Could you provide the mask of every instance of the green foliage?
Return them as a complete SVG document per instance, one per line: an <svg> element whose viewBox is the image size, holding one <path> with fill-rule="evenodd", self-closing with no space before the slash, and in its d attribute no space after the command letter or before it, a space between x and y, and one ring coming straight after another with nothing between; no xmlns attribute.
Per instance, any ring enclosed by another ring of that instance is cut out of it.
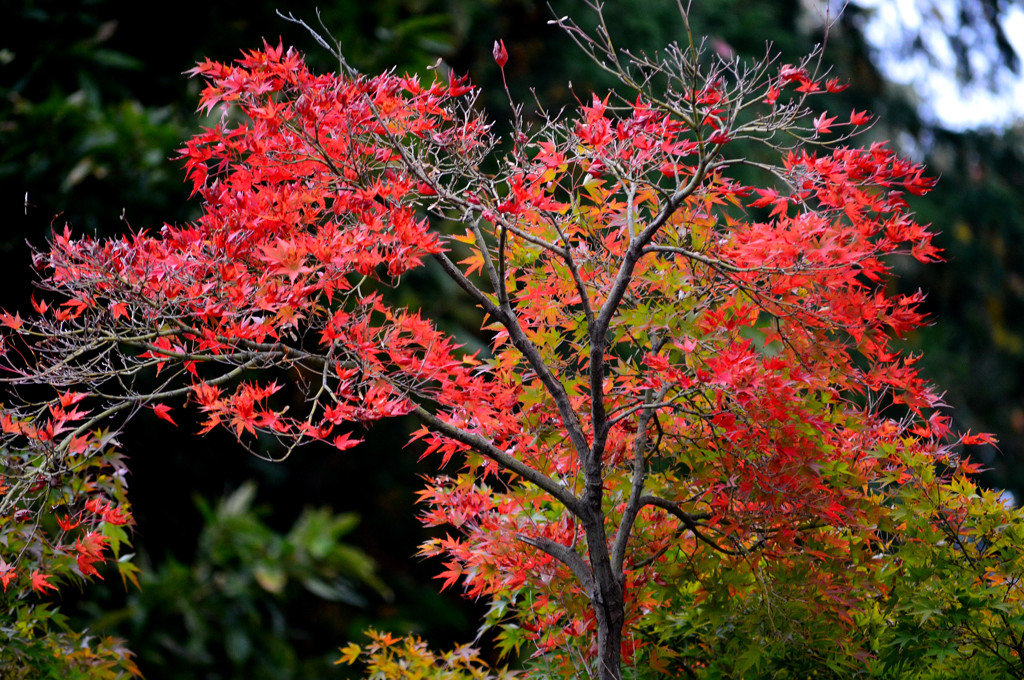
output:
<svg viewBox="0 0 1024 680"><path fill-rule="evenodd" d="M138 669L122 641L112 637L100 637L78 632L69 627L67 619L57 608L42 604L23 604L5 616L0 624L0 634L4 642L0 645L0 676L6 680L124 680L138 675Z"/></svg>
<svg viewBox="0 0 1024 680"><path fill-rule="evenodd" d="M167 162L177 142L187 131L183 118L166 95L160 105L146 104L127 86L144 68L144 59L117 48L118 22L112 3L95 3L91 6L39 7L24 1L4 8L0 21L20 29L5 42L0 67L4 76L0 94L0 183L8 184L19 195L29 192L23 220L43 229L57 212L82 227L104 233L119 232L121 214L137 227L148 226L162 213L168 219L184 217L183 211L165 211L169 199L181 205L186 195L174 167ZM50 40L27 40L38 31L46 32Z"/></svg>
<svg viewBox="0 0 1024 680"><path fill-rule="evenodd" d="M140 591L132 593L122 609L105 614L96 625L120 630L131 640L143 671L153 667L165 678L242 678L269 679L322 677L331 660L326 648L317 650L296 636L309 620L338 615L330 603L363 606L367 586L381 597L390 597L390 591L375 575L373 562L363 552L342 541L358 523L354 514L334 514L326 509L305 509L286 533L275 532L263 519L266 510L253 507L257 487L250 481L212 507L197 498L206 523L190 565L171 559L143 572Z"/></svg>
<svg viewBox="0 0 1024 680"><path fill-rule="evenodd" d="M893 557L889 589L885 601L886 625L879 635L878 662L887 673L903 672L906 677L944 678L949 677L1024 677L1024 661L1021 654L1024 643L1024 550L1024 510L1005 508L1005 500L996 492L981 490L969 482L962 480L948 484L907 487L896 528L902 535Z"/></svg>
<svg viewBox="0 0 1024 680"><path fill-rule="evenodd" d="M673 606L651 613L642 630L643 639L663 646L644 677L759 678L857 678L883 680L924 680L1024 678L1021 653L1024 640L1024 510L1007 508L999 493L982 490L962 479L946 483L917 482L891 486L878 500L894 509L881 526L892 538L886 543L862 547L862 562L845 565L849 571L880 570L883 585L867 597L850 590L833 594L840 599L857 599L861 602L842 627L827 623L827 611L836 609L804 584L815 582L827 568L814 559L812 546L786 570L764 559L750 565L750 570L721 570L706 561L669 584L677 592Z"/></svg>

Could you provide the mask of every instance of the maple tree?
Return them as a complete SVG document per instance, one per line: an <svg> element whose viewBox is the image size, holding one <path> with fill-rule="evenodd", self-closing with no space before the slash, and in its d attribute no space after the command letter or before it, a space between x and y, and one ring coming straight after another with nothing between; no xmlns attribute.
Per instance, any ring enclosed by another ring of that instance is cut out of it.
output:
<svg viewBox="0 0 1024 680"><path fill-rule="evenodd" d="M593 35L566 18L557 21L590 57L620 80L621 90L586 97L575 112L537 112L535 122L513 103L511 133L503 141L476 106L477 88L454 74L427 84L395 73L360 76L338 54L339 74L313 74L296 51L268 44L229 65L205 60L190 73L206 80L199 109L221 117L181 149L187 177L204 208L197 222L100 241L64 228L36 258L45 294L31 318L2 314L4 361L21 398L3 409L2 584L24 600L61 582L100 576L97 566L120 553L130 516L115 433L143 409L174 425L179 408L198 410L202 433L223 427L257 455L282 460L298 445L319 440L346 451L359 444L358 427L411 413L423 426L411 436L439 466L420 494L425 525L450 527L450 534L425 542L421 554L442 558L442 581L492 603L486 621L505 653L530 653L538 671L618 680L626 669L715 677L804 662L850 675L920 661L973 664L1022 677L1021 518L992 493L977 490L957 446L988 441L987 435L955 434L938 395L894 341L922 324L921 294L895 295L886 288L893 256L937 259L928 228L915 221L904 196L925 194L935 182L881 142L860 149L847 142L872 117L811 111L810 98L843 89L811 56L793 66L769 57L752 66L707 53L692 40L653 56L618 51L604 25ZM471 353L424 315L394 301L407 272L429 264L447 275L483 313L487 353ZM458 677L488 674L470 649L435 657L418 641L374 633L371 646L349 645L342 657L383 671L398 656ZM762 142L763 155L729 155L741 140ZM498 41L493 58L504 69L510 52ZM116 561L125 580L136 576L128 559Z"/></svg>

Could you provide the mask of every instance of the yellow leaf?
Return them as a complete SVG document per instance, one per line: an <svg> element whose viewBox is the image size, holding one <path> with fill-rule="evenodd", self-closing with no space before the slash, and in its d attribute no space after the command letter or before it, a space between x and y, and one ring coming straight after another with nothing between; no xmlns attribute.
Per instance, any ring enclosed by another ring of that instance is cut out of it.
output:
<svg viewBox="0 0 1024 680"><path fill-rule="evenodd" d="M335 665L341 664L352 665L358 658L362 650L360 646L354 643L351 643L344 648L340 648L342 655L335 663Z"/></svg>
<svg viewBox="0 0 1024 680"><path fill-rule="evenodd" d="M476 244L476 239L475 234L469 229L467 229L465 234L461 236L457 235L453 235L451 238L456 241L468 244Z"/></svg>

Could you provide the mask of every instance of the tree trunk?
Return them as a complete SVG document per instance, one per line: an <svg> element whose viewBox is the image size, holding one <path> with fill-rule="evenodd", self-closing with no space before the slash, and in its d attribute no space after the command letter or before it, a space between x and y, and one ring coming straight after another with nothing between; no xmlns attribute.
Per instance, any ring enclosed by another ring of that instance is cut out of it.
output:
<svg viewBox="0 0 1024 680"><path fill-rule="evenodd" d="M597 679L602 680L621 680L621 649L624 621L624 577L613 570L606 540L603 512L592 507L585 526L589 553L594 582L591 597L591 605L595 613L597 628Z"/></svg>
<svg viewBox="0 0 1024 680"><path fill-rule="evenodd" d="M598 646L597 661L597 676L599 680L621 680L621 648L624 619L623 596L621 587L617 587L611 592L597 594L592 604L597 618L597 642Z"/></svg>

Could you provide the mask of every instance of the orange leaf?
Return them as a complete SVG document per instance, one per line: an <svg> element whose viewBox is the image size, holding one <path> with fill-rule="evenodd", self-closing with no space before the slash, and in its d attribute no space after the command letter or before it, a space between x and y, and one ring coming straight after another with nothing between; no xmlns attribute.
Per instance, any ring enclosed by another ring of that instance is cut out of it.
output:
<svg viewBox="0 0 1024 680"><path fill-rule="evenodd" d="M17 331L22 326L23 322L18 313L13 316L6 312L3 312L0 316L0 323Z"/></svg>
<svg viewBox="0 0 1024 680"><path fill-rule="evenodd" d="M0 582L3 586L4 592L6 592L9 584L16 577L17 573L13 566L8 564L0 557Z"/></svg>

